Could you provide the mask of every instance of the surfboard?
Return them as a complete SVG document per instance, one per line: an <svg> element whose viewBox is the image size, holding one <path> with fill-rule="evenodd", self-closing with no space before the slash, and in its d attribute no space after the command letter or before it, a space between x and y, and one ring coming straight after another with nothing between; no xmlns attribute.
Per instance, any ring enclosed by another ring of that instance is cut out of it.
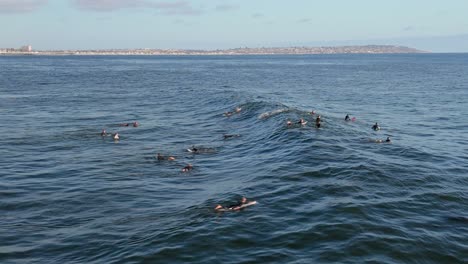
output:
<svg viewBox="0 0 468 264"><path fill-rule="evenodd" d="M244 208L257 204L257 202L255 201L251 201L249 202L248 202L237 207L234 207L237 209L224 208L215 210L218 212L236 211L237 211Z"/></svg>

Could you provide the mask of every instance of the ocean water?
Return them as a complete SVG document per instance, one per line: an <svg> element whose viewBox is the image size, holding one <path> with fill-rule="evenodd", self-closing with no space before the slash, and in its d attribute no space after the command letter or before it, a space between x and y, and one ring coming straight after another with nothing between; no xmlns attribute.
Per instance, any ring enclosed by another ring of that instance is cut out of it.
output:
<svg viewBox="0 0 468 264"><path fill-rule="evenodd" d="M407 55L212 56L148 57L143 56L63 57L0 57L0 263L468 263L468 54L414 54ZM216 213L213 209L217 204L227 205L239 201L243 195L258 204L237 212ZM101 129L120 134L120 141L100 136ZM301 117L309 122L304 126L286 126L286 120L298 121ZM157 161L156 153L175 156L176 161ZM315 128L313 110L322 117L321 129ZM207 149L194 155L186 150L193 146ZM222 114L237 107L243 110L229 117ZM193 165L193 171L184 173L180 170L189 163ZM346 114L356 118L352 123L343 121ZM370 128L377 121L382 129L375 132ZM390 136L393 143L375 143ZM139 127L118 125L138 121ZM223 134L237 134L241 136L224 139Z"/></svg>

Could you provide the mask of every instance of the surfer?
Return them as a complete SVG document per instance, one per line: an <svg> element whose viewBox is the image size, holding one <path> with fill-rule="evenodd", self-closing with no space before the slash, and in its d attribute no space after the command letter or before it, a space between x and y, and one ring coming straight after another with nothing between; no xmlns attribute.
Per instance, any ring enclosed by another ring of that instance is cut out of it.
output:
<svg viewBox="0 0 468 264"><path fill-rule="evenodd" d="M316 123L316 127L319 128L321 127L321 117L322 116L318 115L315 122Z"/></svg>
<svg viewBox="0 0 468 264"><path fill-rule="evenodd" d="M289 119L287 122L287 126L291 126L292 124L292 123Z"/></svg>
<svg viewBox="0 0 468 264"><path fill-rule="evenodd" d="M117 133L115 133L113 137L114 140L119 140L120 138L119 139L119 134Z"/></svg>
<svg viewBox="0 0 468 264"><path fill-rule="evenodd" d="M386 140L380 139L373 139L369 140L372 142L379 143L391 143L391 141L390 137L386 137L388 138Z"/></svg>
<svg viewBox="0 0 468 264"><path fill-rule="evenodd" d="M310 114L313 115L317 114L316 113L314 109Z"/></svg>
<svg viewBox="0 0 468 264"><path fill-rule="evenodd" d="M350 121L351 120L349 116L349 115L348 113L345 117L345 121Z"/></svg>
<svg viewBox="0 0 468 264"><path fill-rule="evenodd" d="M227 139L236 137L240 137L240 134L225 134L223 135L224 139Z"/></svg>
<svg viewBox="0 0 468 264"><path fill-rule="evenodd" d="M107 136L107 133L105 129L103 129L101 133L101 136Z"/></svg>
<svg viewBox="0 0 468 264"><path fill-rule="evenodd" d="M237 113L241 112L242 108L238 107L236 107L235 110L236 114Z"/></svg>
<svg viewBox="0 0 468 264"><path fill-rule="evenodd" d="M191 146L193 147L187 150L190 152L196 153L200 150L194 146Z"/></svg>
<svg viewBox="0 0 468 264"><path fill-rule="evenodd" d="M157 160L161 161L162 160L166 160L166 157L161 155L160 153L157 153ZM167 157L168 162L169 161L172 161L176 159L174 158L176 157L171 156Z"/></svg>
<svg viewBox="0 0 468 264"><path fill-rule="evenodd" d="M193 168L193 167L190 163L187 165L183 168L182 167L182 172L187 172L192 170Z"/></svg>
<svg viewBox="0 0 468 264"><path fill-rule="evenodd" d="M235 204L230 205L226 207L223 206L219 204L215 207L215 210L232 210L236 211L242 209L243 207L243 205L245 205L249 202L246 197L242 197L241 201Z"/></svg>
<svg viewBox="0 0 468 264"><path fill-rule="evenodd" d="M298 124L303 125L305 125L307 122L305 120L301 118L298 122Z"/></svg>
<svg viewBox="0 0 468 264"><path fill-rule="evenodd" d="M380 130L380 128L377 122L372 126L372 128L375 132L376 131Z"/></svg>
<svg viewBox="0 0 468 264"><path fill-rule="evenodd" d="M139 125L139 123L135 121L134 123L133 121L133 127L138 127Z"/></svg>

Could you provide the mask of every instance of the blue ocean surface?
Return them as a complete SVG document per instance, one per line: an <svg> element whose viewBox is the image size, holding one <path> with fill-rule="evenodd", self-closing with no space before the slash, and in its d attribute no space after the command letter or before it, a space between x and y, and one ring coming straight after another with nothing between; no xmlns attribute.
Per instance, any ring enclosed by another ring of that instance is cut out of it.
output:
<svg viewBox="0 0 468 264"><path fill-rule="evenodd" d="M233 56L0 56L0 263L468 263L468 54L436 54L368 55ZM237 203L244 196L258 203L239 211L215 212L214 206ZM99 134L104 128L109 134L119 133L120 141ZM175 161L156 159L157 154L176 157ZM315 128L316 115L321 115L321 128ZM194 146L205 151L193 153L186 150ZM182 167L193 164L193 170L182 172ZM305 125L294 124L301 118L309 122ZM370 128L377 122L381 126L378 132ZM346 122L343 117L348 114L355 120ZM392 143L377 143L389 137Z"/></svg>

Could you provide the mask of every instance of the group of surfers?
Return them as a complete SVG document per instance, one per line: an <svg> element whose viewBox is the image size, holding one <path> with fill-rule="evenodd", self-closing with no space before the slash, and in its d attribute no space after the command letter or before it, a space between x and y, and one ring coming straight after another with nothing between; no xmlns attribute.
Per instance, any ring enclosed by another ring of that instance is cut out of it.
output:
<svg viewBox="0 0 468 264"><path fill-rule="evenodd" d="M303 126L307 124L307 120L306 122L303 118L301 118L295 123L291 122L293 121L288 120L286 124L289 127L295 125L293 124L298 124ZM315 126L316 128L320 128L321 126L321 122L322 120L320 115L317 115L316 119L315 120ZM375 140L372 140L372 141L377 143L381 143L385 142L386 143L390 143L391 141L390 137L388 137L384 140L379 139ZM344 119L344 120L348 122L349 121L355 121L356 118L355 117L351 118L350 117L347 113ZM372 126L372 128L374 131L378 131L381 129L377 122ZM313 111L309 113L312 115L315 115L316 113L317 112Z"/></svg>
<svg viewBox="0 0 468 264"><path fill-rule="evenodd" d="M112 138L116 141L120 140L120 137L118 132L113 133L109 133L104 129L103 129L100 134L102 137L107 136L112 136ZM139 125L140 124L136 121L132 122L134 123L131 123L133 127L138 127ZM122 123L118 125L127 127L130 126L130 123Z"/></svg>
<svg viewBox="0 0 468 264"><path fill-rule="evenodd" d="M252 202L248 201L246 197L242 197L241 201L235 204L232 204L227 206L223 206L219 204L215 206L214 210L219 212L224 211L238 211L245 207L248 203L255 204L255 201ZM164 156L159 153L158 152L156 157L158 161L164 161L162 160L173 161L176 159L174 156ZM236 107L233 111L225 112L224 115L228 117L234 114L242 112L240 107ZM182 168L182 172L188 172L193 170L193 165L189 163L184 167ZM316 128L320 128L322 120L319 114L315 119L315 124ZM241 136L238 134L225 134L223 139L226 139ZM194 153L199 153L200 149L194 146L187 151ZM377 143L384 143L382 142L390 143L391 141L389 136L385 141L379 139L374 141ZM114 140L119 140L120 138L118 133L110 133ZM379 131L380 127L377 122L371 127L375 131ZM354 121L356 118L350 118L349 114L346 114L344 121ZM301 125L305 125L308 123L302 118L296 123ZM109 135L104 128L101 133L101 136L107 136ZM289 119L287 122L287 126L291 126L294 124ZM132 124L133 127L138 127L139 123L135 121ZM130 126L130 123L123 123L118 126ZM313 111L309 114L314 115L317 113Z"/></svg>

